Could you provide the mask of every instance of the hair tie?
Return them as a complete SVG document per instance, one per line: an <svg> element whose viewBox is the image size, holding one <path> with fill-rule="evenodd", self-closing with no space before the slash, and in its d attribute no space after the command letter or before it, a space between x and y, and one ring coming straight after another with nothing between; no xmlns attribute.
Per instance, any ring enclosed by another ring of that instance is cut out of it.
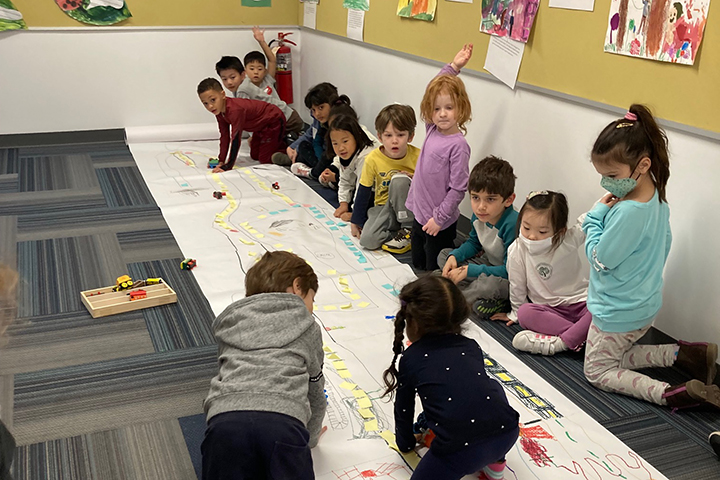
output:
<svg viewBox="0 0 720 480"><path fill-rule="evenodd" d="M638 118L637 115L629 111L625 114L624 119L631 121L637 121Z"/></svg>
<svg viewBox="0 0 720 480"><path fill-rule="evenodd" d="M534 197L540 195L547 195L550 193L546 190L541 190L543 191L533 191L528 194L526 198L526 200L529 200Z"/></svg>

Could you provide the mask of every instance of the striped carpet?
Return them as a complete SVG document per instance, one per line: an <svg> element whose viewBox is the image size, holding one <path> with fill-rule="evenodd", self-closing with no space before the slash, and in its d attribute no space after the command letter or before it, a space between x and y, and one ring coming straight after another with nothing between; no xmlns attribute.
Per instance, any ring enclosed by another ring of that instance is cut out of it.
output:
<svg viewBox="0 0 720 480"><path fill-rule="evenodd" d="M120 136L114 141L103 131L101 143L84 133L86 143L63 143L53 136L54 144L0 148L0 261L16 266L22 278L18 321L9 329L9 343L0 354L0 404L3 420L15 435L18 445L13 471L16 480L57 480L196 479L200 464L199 448L204 429L202 402L216 368L216 350L210 327L213 316L193 276L177 268L182 255ZM546 358L515 352L518 357L671 479L720 479L720 464L705 442L708 431L720 428L720 416L712 412L673 412L622 396L607 394L588 386L582 374L582 355L572 353ZM78 291L114 283L114 278L125 273L137 278L161 276L177 291L179 303L92 320L80 301ZM478 322L485 332L509 348L516 329L493 322ZM681 373L670 369L652 374L673 384L686 380ZM309 181L326 200L337 202L332 193ZM409 253L399 259L409 264ZM74 141L81 135L67 134Z"/></svg>

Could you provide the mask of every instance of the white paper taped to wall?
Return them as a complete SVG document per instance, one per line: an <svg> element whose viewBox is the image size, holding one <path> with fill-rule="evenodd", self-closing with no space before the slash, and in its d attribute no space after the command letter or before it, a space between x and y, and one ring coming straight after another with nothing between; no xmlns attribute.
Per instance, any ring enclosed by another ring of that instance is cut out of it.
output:
<svg viewBox="0 0 720 480"><path fill-rule="evenodd" d="M188 141L216 140L220 137L217 123L213 123L174 125L155 126L129 127L125 129L125 139L127 144Z"/></svg>

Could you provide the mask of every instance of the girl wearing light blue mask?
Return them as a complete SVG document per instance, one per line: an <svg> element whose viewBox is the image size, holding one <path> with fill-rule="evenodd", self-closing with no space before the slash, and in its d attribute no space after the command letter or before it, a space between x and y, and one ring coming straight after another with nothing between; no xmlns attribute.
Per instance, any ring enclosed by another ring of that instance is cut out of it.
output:
<svg viewBox="0 0 720 480"><path fill-rule="evenodd" d="M568 229L568 203L564 194L550 191L540 191L529 194L518 215L517 226L517 239L508 249L507 267L510 286L511 313L496 313L490 319L507 321L508 325L518 321L525 330L517 334L513 340L513 346L519 350L537 354L552 355L562 351L579 349L585 342L592 318L586 306L588 279L587 262L579 249L584 243L585 235L580 227L584 216L580 217L576 225Z"/></svg>
<svg viewBox="0 0 720 480"><path fill-rule="evenodd" d="M602 177L601 184L608 192L587 215L582 227L586 235L585 250L591 266L587 305L592 315L592 323L588 334L584 370L585 376L591 384L605 391L620 393L678 409L707 404L720 408L720 389L712 383L716 374L717 344L680 342L667 345L639 345L635 344L649 329L662 304L663 270L672 239L669 221L669 210L665 194L669 171L667 138L645 105L632 105L625 117L612 122L601 132L592 149L592 164ZM697 379L673 386L638 373L636 369L677 365Z"/></svg>

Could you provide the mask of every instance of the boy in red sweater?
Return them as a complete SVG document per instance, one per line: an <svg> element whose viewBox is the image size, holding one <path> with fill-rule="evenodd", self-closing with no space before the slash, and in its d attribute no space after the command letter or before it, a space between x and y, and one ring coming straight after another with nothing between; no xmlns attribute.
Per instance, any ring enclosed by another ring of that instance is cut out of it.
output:
<svg viewBox="0 0 720 480"><path fill-rule="evenodd" d="M271 163L271 156L277 152L284 152L286 148L284 140L286 119L282 111L276 106L262 101L238 98L227 98L221 85L216 79L207 78L198 85L197 92L205 108L216 116L220 133L219 165L213 169L213 173L231 170L234 164L239 150L242 130L253 133L250 143L250 157L266 164Z"/></svg>

